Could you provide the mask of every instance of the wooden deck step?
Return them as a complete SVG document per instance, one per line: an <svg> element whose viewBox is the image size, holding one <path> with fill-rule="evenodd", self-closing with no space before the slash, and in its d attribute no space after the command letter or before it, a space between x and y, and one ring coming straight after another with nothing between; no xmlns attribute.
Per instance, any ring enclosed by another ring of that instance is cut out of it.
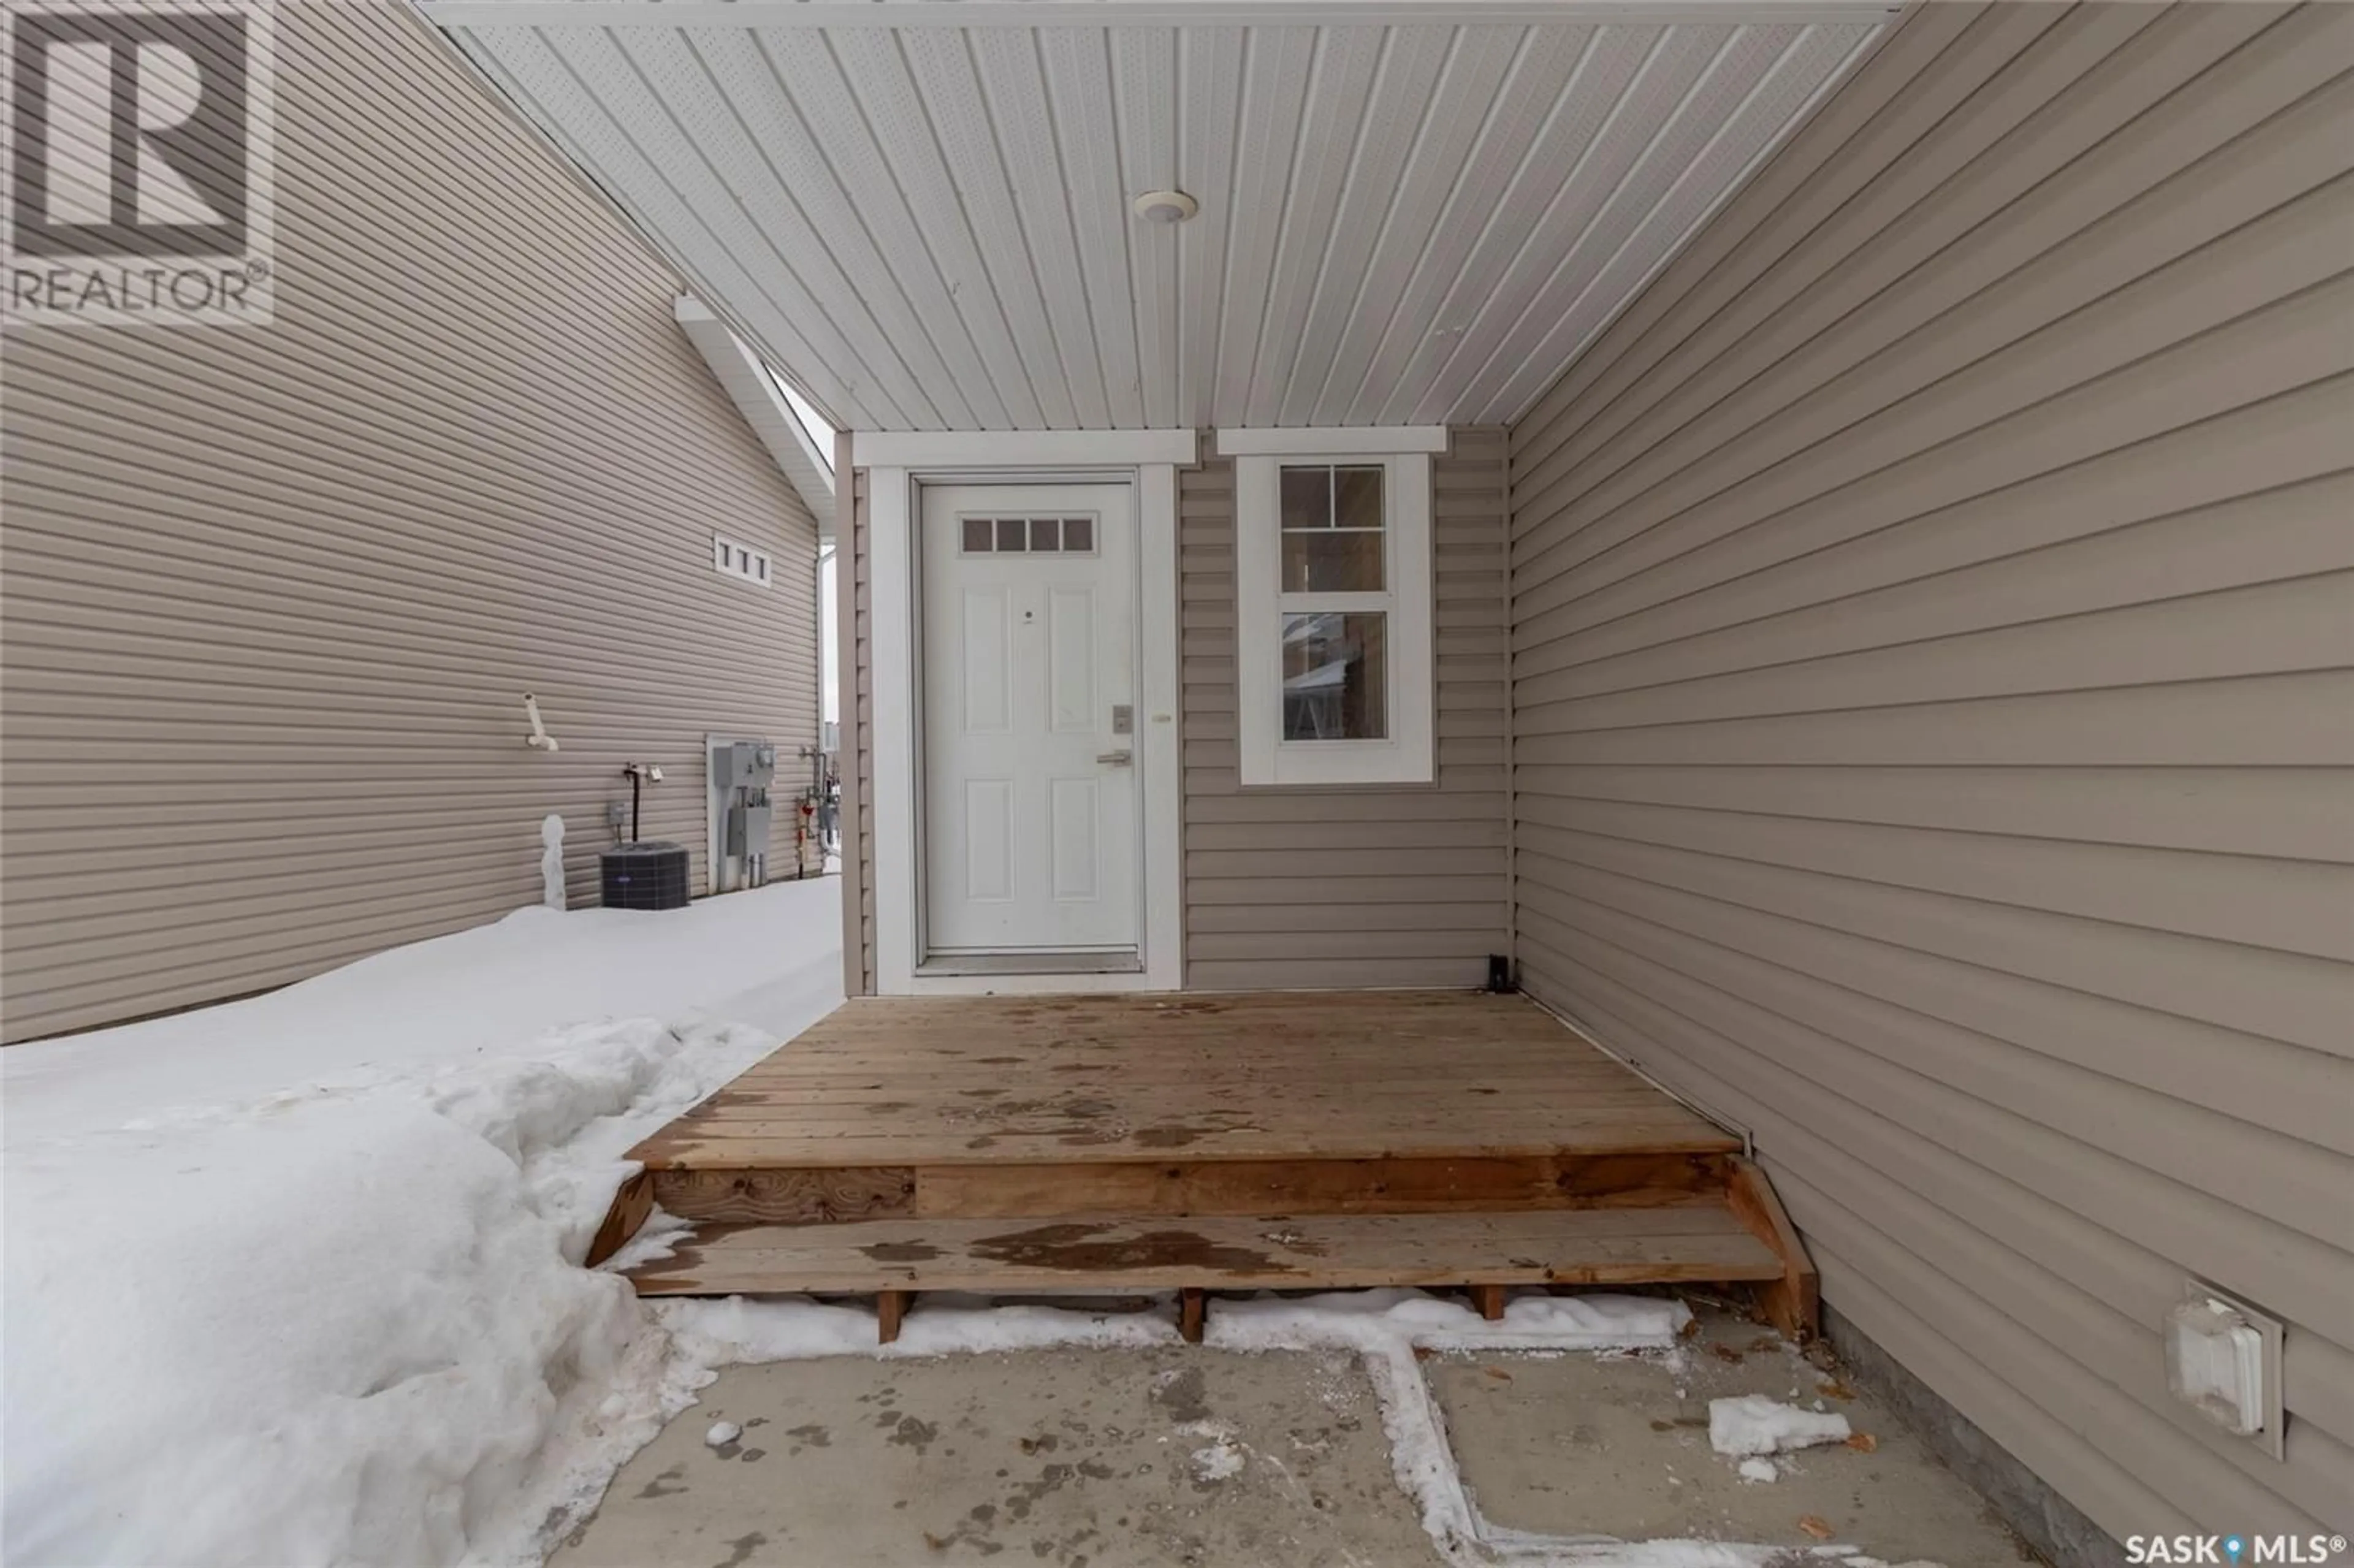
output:
<svg viewBox="0 0 2354 1568"><path fill-rule="evenodd" d="M1171 1289L1332 1288L1390 1286L1611 1285L1688 1281L1780 1281L1785 1260L1720 1197L1668 1207L1451 1213L1174 1217L1153 1215L1038 1220L996 1218L849 1222L820 1226L705 1225L673 1256L641 1266L630 1275L642 1296L953 1291L994 1294Z"/></svg>

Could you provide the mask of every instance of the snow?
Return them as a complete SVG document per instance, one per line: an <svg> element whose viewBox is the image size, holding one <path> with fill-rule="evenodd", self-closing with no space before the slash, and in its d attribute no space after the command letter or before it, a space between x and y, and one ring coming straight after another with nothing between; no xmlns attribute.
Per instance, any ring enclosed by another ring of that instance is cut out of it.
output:
<svg viewBox="0 0 2354 1568"><path fill-rule="evenodd" d="M1741 1460L1736 1471L1744 1481L1756 1483L1773 1483L1778 1479L1779 1469L1773 1460L1762 1457L1751 1457Z"/></svg>
<svg viewBox="0 0 2354 1568"><path fill-rule="evenodd" d="M1210 1446L1193 1451L1192 1459L1197 1479L1204 1483L1214 1483L1229 1478L1244 1470L1246 1461L1240 1448L1230 1440L1222 1440Z"/></svg>
<svg viewBox="0 0 2354 1568"><path fill-rule="evenodd" d="M0 1058L10 1139L118 1129L137 1120L242 1107L295 1088L360 1087L471 1062L536 1057L549 1028L569 1022L641 1018L671 1020L695 1010L787 1037L808 1023L808 987L824 980L816 959L838 965L839 883L789 883L663 913L593 909L565 913L531 906L489 926L393 949L262 997L86 1034L9 1046Z"/></svg>
<svg viewBox="0 0 2354 1568"><path fill-rule="evenodd" d="M706 1446L716 1448L723 1447L737 1441L742 1435L742 1426L734 1423L723 1421L714 1423L705 1433L705 1441Z"/></svg>
<svg viewBox="0 0 2354 1568"><path fill-rule="evenodd" d="M1825 1444L1844 1442L1852 1433L1844 1414L1810 1411L1793 1404L1781 1404L1761 1394L1711 1400L1709 1427L1712 1447L1719 1454L1729 1456L1760 1456Z"/></svg>
<svg viewBox="0 0 2354 1568"><path fill-rule="evenodd" d="M1241 1474L1246 1465L1246 1446L1240 1443L1230 1425L1218 1421L1204 1420L1182 1424L1178 1429L1181 1435L1208 1439L1204 1446L1193 1450L1189 1456L1194 1477L1202 1484L1214 1484Z"/></svg>
<svg viewBox="0 0 2354 1568"><path fill-rule="evenodd" d="M597 1497L614 1465L692 1397L673 1382L670 1350L622 1279L577 1266L620 1179L627 1148L830 1009L839 998L838 883L780 885L665 914L526 909L495 925L393 951L260 999L63 1040L11 1047L0 1059L5 1109L5 1552L12 1561L406 1563L538 1561L547 1519Z"/></svg>
<svg viewBox="0 0 2354 1568"><path fill-rule="evenodd" d="M1665 1351L1673 1349L1691 1314L1681 1300L1649 1297L1521 1295L1509 1299L1503 1319L1490 1322L1460 1303L1410 1290L1369 1290L1331 1293L1293 1299L1269 1298L1222 1304L1210 1319L1209 1342L1226 1349L1247 1350L1308 1348L1339 1343L1450 1351Z"/></svg>

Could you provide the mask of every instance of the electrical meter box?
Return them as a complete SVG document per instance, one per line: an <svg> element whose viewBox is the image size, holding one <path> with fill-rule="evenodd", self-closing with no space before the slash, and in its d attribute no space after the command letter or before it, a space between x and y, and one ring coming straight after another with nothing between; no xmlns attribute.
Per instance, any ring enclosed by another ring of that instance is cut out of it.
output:
<svg viewBox="0 0 2354 1568"><path fill-rule="evenodd" d="M711 757L712 787L717 790L767 786L773 783L776 767L776 752L772 745L758 741L735 741L713 746Z"/></svg>
<svg viewBox="0 0 2354 1568"><path fill-rule="evenodd" d="M776 774L777 750L765 739L706 736L709 892L717 894L761 885L768 878L768 862L774 814L770 793Z"/></svg>

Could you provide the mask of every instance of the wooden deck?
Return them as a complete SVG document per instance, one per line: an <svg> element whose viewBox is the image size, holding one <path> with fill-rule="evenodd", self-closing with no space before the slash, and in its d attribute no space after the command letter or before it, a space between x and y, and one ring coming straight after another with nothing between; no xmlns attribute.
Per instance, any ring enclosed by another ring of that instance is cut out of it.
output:
<svg viewBox="0 0 2354 1568"><path fill-rule="evenodd" d="M980 1292L1015 1291L1082 1280L1092 1289L1171 1289L1208 1281L1222 1288L1350 1287L1362 1286L1578 1285L1779 1278L1781 1260L1723 1204L1660 1208L1420 1215L1363 1214L1167 1219L888 1221L842 1226L748 1226L726 1232L727 1245L709 1252L691 1245L633 1276L642 1295L736 1294L758 1291L765 1280L789 1271L803 1290L854 1293L884 1288Z"/></svg>
<svg viewBox="0 0 2354 1568"><path fill-rule="evenodd" d="M854 999L632 1152L651 1169L986 1165L1020 1161L1314 1159L1738 1151L1739 1141L1678 1105L1524 999L1461 992L1299 993L1190 997Z"/></svg>
<svg viewBox="0 0 2354 1568"><path fill-rule="evenodd" d="M1764 1181L1738 1159L1740 1141L1682 1107L1525 1000L1460 991L854 1000L631 1152L647 1169L623 1191L591 1256L616 1250L655 1203L698 1224L692 1245L632 1275L642 1293L885 1292L886 1330L911 1290L1052 1291L1235 1288L1456 1283L1499 1307L1503 1285L1761 1280L1802 1329L1812 1280Z"/></svg>

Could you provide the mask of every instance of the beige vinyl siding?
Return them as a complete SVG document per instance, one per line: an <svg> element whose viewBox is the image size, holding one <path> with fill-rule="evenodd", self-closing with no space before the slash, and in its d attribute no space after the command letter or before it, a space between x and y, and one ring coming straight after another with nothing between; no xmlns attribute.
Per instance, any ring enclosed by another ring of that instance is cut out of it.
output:
<svg viewBox="0 0 2354 1568"><path fill-rule="evenodd" d="M6 1038L24 1038L253 991L537 902L540 818L565 813L568 894L593 904L606 802L628 798L624 761L659 762L669 776L648 798L645 834L683 840L704 861L703 733L750 730L779 742L791 789L815 730L814 522L671 318L675 278L401 5L301 3L279 8L277 322L253 330L11 330L6 347L0 720ZM709 562L715 531L774 552L769 590L717 577ZM560 754L525 747L524 692L535 692Z"/></svg>
<svg viewBox="0 0 2354 1568"><path fill-rule="evenodd" d="M1235 728L1235 502L1231 460L1214 460L1179 474L1186 986L1210 990L1317 987L1477 986L1486 980L1487 955L1504 950L1503 673L1504 432L1486 428L1452 431L1450 452L1433 461L1437 779L1436 787L1240 788Z"/></svg>
<svg viewBox="0 0 2354 1568"><path fill-rule="evenodd" d="M2108 1531L2346 1529L2354 1520L2354 13L2343 7L2003 5L1922 8L1512 431L1511 628L1516 945L1524 984L1650 1072L1745 1125L1822 1268L1824 1298ZM2196 1274L2287 1319L2285 1461L2217 1434L2168 1395L2159 1338L2163 1314Z"/></svg>

